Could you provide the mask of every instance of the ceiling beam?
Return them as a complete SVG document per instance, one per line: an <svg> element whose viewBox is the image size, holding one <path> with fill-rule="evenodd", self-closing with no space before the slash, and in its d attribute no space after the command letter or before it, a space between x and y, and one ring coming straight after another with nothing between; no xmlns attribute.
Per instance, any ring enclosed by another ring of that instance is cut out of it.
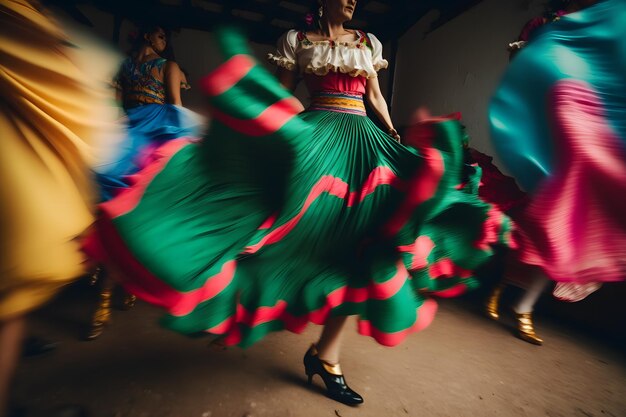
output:
<svg viewBox="0 0 626 417"><path fill-rule="evenodd" d="M171 29L189 28L198 30L211 31L218 25L235 24L244 28L252 40L259 43L274 44L276 40L288 28L271 23L275 20L292 23L297 28L303 26L304 14L298 7L305 8L310 5L310 0L283 0L296 6L291 8L281 6L282 0L205 0L208 2L220 5L222 10L203 9L199 4L201 0L160 1L156 0L47 0L48 2L71 8L77 12L76 4L92 4L100 9L136 22L153 21L167 26ZM354 27L373 33L384 42L399 38L411 27L431 10L440 8L442 12L440 18L433 24L432 31L482 0L360 0L354 16L355 22ZM75 14L76 18L85 21L84 16Z"/></svg>

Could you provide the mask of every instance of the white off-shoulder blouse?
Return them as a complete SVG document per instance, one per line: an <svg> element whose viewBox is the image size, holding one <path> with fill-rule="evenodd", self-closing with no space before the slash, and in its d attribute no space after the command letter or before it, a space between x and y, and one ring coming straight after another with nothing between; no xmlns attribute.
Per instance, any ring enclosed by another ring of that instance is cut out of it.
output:
<svg viewBox="0 0 626 417"><path fill-rule="evenodd" d="M379 70L388 67L388 61L382 57L382 44L373 34L357 31L358 39L351 42L336 42L327 40L319 41L311 41L307 38L305 33L294 30L290 30L280 37L277 44L277 50L275 54L268 54L267 58L272 63L291 71L297 71L302 74L313 74L322 76L332 72L340 72L354 77L361 76L368 78L375 78Z"/></svg>

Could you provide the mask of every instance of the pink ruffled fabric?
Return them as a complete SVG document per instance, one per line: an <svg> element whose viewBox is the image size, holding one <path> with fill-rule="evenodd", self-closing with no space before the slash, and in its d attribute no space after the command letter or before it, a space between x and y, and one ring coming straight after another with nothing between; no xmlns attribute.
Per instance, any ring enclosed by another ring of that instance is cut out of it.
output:
<svg viewBox="0 0 626 417"><path fill-rule="evenodd" d="M516 239L520 247L520 261L541 267L552 280L574 283L581 285L602 282L623 281L626 276L626 155L623 143L606 120L601 99L589 85L581 81L564 80L556 84L551 93L556 145L559 150L557 164L553 173L540 187L523 213L522 226L516 230ZM580 293L581 287L570 287L571 291ZM568 287L560 286L561 291Z"/></svg>

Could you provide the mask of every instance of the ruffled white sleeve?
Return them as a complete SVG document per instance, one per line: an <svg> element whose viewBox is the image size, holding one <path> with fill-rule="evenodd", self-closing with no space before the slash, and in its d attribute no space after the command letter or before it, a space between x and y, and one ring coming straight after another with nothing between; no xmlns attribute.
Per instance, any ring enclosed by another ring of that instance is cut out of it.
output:
<svg viewBox="0 0 626 417"><path fill-rule="evenodd" d="M282 35L277 42L277 50L275 54L269 53L267 56L268 61L273 64L291 71L296 71L297 67L296 54L295 50L297 45L297 30L290 30Z"/></svg>
<svg viewBox="0 0 626 417"><path fill-rule="evenodd" d="M383 58L382 53L383 48L382 44L376 36L368 32L368 37L371 43L372 49L372 64L376 72L377 71L388 67L388 61Z"/></svg>

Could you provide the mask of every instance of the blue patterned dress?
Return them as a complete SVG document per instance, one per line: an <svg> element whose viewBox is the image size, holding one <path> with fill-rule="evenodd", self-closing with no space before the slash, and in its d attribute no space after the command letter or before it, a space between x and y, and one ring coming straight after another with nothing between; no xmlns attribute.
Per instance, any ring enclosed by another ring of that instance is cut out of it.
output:
<svg viewBox="0 0 626 417"><path fill-rule="evenodd" d="M110 162L96 168L97 180L100 186L102 200L106 201L118 193L120 189L126 188L129 184L129 176L137 172L150 161L149 157L155 149L167 141L182 137L198 137L202 123L198 115L182 107L166 103L165 70L166 59L158 58L141 63L129 57L122 64L116 79L116 87L121 91L123 106L127 115L128 137L119 148Z"/></svg>

